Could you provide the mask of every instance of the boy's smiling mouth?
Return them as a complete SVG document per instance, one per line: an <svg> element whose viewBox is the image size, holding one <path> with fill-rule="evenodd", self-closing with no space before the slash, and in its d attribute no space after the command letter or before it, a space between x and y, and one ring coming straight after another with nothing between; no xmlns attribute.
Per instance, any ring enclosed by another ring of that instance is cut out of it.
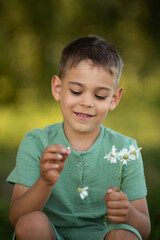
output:
<svg viewBox="0 0 160 240"><path fill-rule="evenodd" d="M78 112L74 112L74 113L78 118L82 120L86 120L90 119L96 115L92 115L84 113Z"/></svg>

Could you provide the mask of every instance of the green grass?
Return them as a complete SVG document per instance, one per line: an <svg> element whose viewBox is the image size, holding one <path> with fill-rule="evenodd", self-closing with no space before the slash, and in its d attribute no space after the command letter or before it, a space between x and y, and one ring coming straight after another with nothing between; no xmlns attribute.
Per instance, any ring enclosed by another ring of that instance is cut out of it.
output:
<svg viewBox="0 0 160 240"><path fill-rule="evenodd" d="M10 224L9 221L9 200L5 198L2 198L1 196L0 201L0 240L10 240L12 239L13 229Z"/></svg>
<svg viewBox="0 0 160 240"><path fill-rule="evenodd" d="M160 186L160 163L159 159L160 153L160 149L144 149L143 153L144 165L145 172L147 185L148 189L148 196L147 196L149 211L150 212L151 224L152 229L151 230L150 240L159 240L160 238L160 191L159 192Z"/></svg>

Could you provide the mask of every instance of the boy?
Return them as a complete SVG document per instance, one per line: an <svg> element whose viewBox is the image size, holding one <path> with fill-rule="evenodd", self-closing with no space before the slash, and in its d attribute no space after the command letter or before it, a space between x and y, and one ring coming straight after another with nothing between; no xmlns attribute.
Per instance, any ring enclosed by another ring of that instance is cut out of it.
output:
<svg viewBox="0 0 160 240"><path fill-rule="evenodd" d="M15 229L16 239L80 240L94 240L111 239L113 233L115 240L142 239L147 239L150 231L150 222L146 200L146 188L142 161L139 153L138 161L129 161L123 165L116 153L129 147L137 149L136 141L101 125L109 110L113 110L118 104L122 95L122 87L117 88L123 64L118 51L108 42L96 36L89 36L72 41L63 51L60 62L60 71L59 76L53 76L51 90L56 101L60 101L64 122L48 126L42 130L36 129L26 134L20 146L16 161L16 166L9 176L7 181L15 184L12 197L10 211L10 220ZM111 164L105 157L107 153L115 164ZM123 158L127 159L125 154Z"/></svg>

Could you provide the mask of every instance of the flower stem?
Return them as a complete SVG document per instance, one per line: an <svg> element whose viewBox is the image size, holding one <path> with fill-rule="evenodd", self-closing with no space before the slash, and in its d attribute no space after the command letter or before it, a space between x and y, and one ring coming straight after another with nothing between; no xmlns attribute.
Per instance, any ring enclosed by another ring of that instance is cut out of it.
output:
<svg viewBox="0 0 160 240"><path fill-rule="evenodd" d="M89 190L94 190L102 192L105 192L101 189L97 188L89 188Z"/></svg>
<svg viewBox="0 0 160 240"><path fill-rule="evenodd" d="M123 171L123 162L121 165L121 171L119 179L119 190L121 190L121 184Z"/></svg>

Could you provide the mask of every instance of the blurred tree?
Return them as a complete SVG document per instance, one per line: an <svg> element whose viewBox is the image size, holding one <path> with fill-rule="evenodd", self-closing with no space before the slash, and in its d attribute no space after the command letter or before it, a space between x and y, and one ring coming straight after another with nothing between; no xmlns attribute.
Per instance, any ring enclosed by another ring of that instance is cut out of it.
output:
<svg viewBox="0 0 160 240"><path fill-rule="evenodd" d="M79 0L61 0L57 1L51 0L43 1L21 0L0 0L0 50L1 54L0 61L0 100L3 104L11 102L21 102L28 98L32 100L48 96L50 81L53 73L58 73L58 64L61 50L68 41L78 37L90 34L97 34L113 42L119 49L126 64L126 72L143 78L147 75L157 70L160 51L158 46L160 38L160 21L159 10L160 2L157 0L140 0L142 1L116 0L87 0L83 1Z"/></svg>

